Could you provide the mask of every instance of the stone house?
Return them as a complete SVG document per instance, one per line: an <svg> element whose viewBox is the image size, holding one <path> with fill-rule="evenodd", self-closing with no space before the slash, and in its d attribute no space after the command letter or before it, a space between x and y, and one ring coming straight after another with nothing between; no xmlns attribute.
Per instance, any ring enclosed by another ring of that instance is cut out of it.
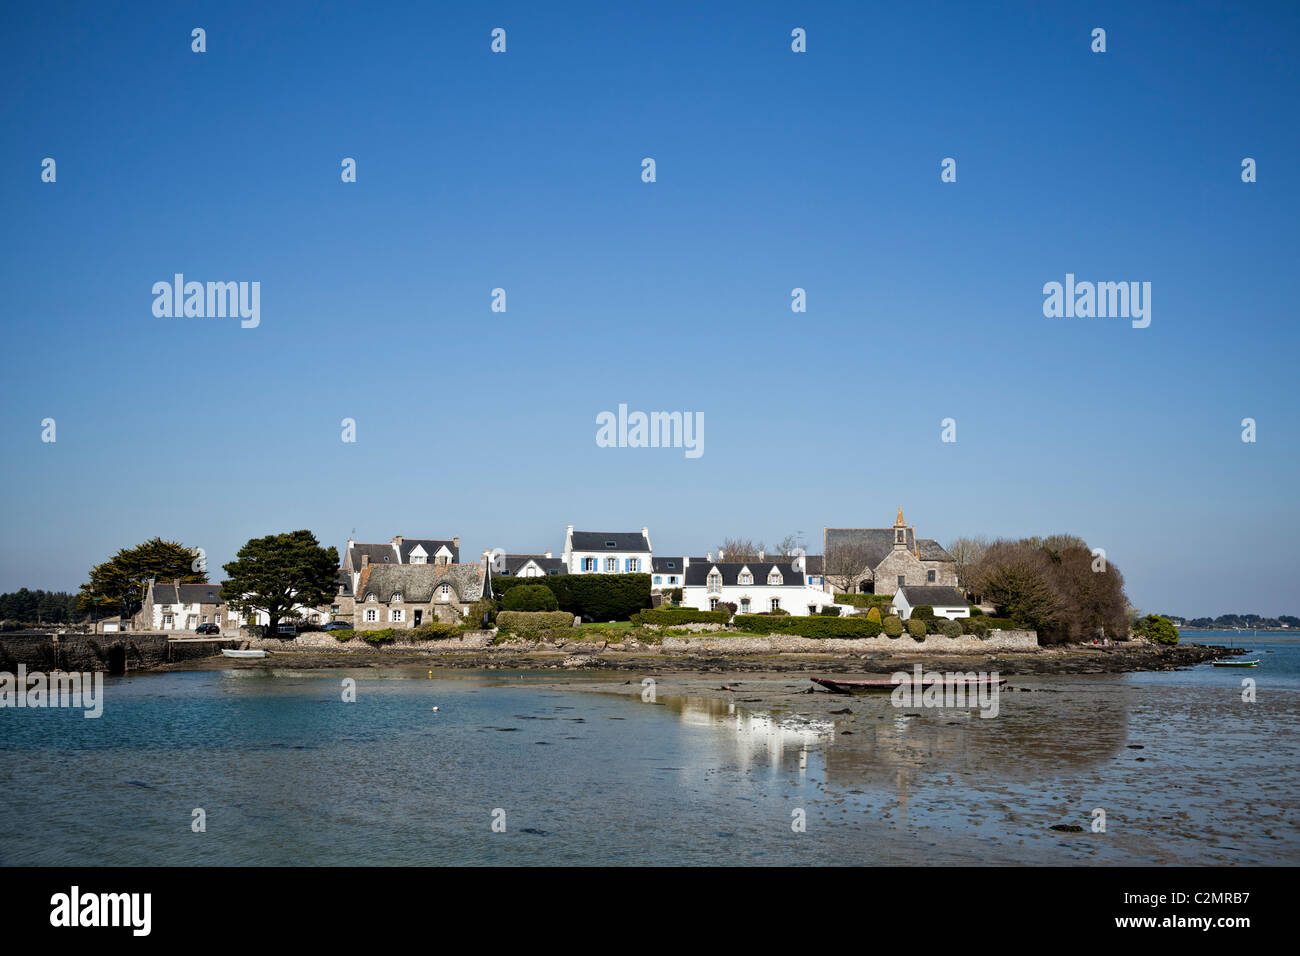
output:
<svg viewBox="0 0 1300 956"><path fill-rule="evenodd" d="M916 538L914 526L906 525L900 506L893 528L824 528L823 570L826 581L835 592L894 594L901 587L912 585L959 586L955 560L936 540Z"/></svg>
<svg viewBox="0 0 1300 956"><path fill-rule="evenodd" d="M481 564L368 564L361 570L355 597L353 623L355 630L412 629L430 621L459 622L477 601L491 595L489 556L485 555Z"/></svg>
<svg viewBox="0 0 1300 956"><path fill-rule="evenodd" d="M341 572L350 575L350 593L356 594L361 572L367 566L373 564L424 565L449 565L459 563L459 537L455 536L451 539L420 539L406 538L399 535L386 544L364 544L348 539Z"/></svg>
<svg viewBox="0 0 1300 956"><path fill-rule="evenodd" d="M161 583L151 579L146 593L143 606L136 618L139 627L150 630L193 632L199 624L214 623L227 628L225 602L220 598L220 584L185 584L174 578L171 582Z"/></svg>

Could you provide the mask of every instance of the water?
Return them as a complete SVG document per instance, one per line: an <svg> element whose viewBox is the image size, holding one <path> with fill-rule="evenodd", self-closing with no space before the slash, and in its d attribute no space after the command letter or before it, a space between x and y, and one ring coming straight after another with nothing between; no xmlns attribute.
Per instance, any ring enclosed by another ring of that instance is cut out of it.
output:
<svg viewBox="0 0 1300 956"><path fill-rule="evenodd" d="M905 716L879 696L850 698L851 715L812 714L813 699L789 691L788 703L760 712L663 682L655 705L611 692L609 678L592 679L591 690L557 689L548 675L465 674L428 680L423 670L290 671L232 670L143 675L108 681L104 716L94 721L68 710L0 710L0 863L12 865L723 864L930 863L1300 863L1297 721L1300 717L1300 642L1271 640L1255 671L1200 668L1176 673L1014 679L994 721L951 710ZM1258 702L1240 701L1242 678L1258 680ZM357 680L357 703L341 703L341 679ZM1089 830L1095 807L1106 810L1106 833ZM206 833L191 832L193 809L206 811ZM492 832L495 810L504 810L505 833ZM802 690L807 681L789 676L776 684ZM1060 823L1082 825L1082 834L1052 831ZM802 812L806 832L790 827Z"/></svg>

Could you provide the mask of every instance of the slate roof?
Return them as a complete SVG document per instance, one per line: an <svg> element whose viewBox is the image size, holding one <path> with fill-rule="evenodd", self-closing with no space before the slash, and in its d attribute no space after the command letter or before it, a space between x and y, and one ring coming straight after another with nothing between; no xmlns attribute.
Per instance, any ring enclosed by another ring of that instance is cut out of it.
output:
<svg viewBox="0 0 1300 956"><path fill-rule="evenodd" d="M346 567L341 567L336 575L335 582L336 590L339 596L348 597L352 596L352 576ZM339 586L343 587L341 591L338 590Z"/></svg>
<svg viewBox="0 0 1300 956"><path fill-rule="evenodd" d="M485 578L484 567L480 564L456 564L440 566L434 564L404 565L391 564L371 564L362 573L358 589L357 601L362 602L373 592L378 602L389 603L394 593L401 592L403 604L421 604L433 602L435 589L445 583L451 585L454 593L461 602L470 603L483 597Z"/></svg>
<svg viewBox="0 0 1300 956"><path fill-rule="evenodd" d="M685 565L683 557L654 557L652 560L652 572L658 574L673 574L680 575L684 572Z"/></svg>
<svg viewBox="0 0 1300 956"><path fill-rule="evenodd" d="M968 602L963 593L954 587L929 585L931 586L906 586L901 589L908 604L913 608L921 605L951 607L968 607Z"/></svg>
<svg viewBox="0 0 1300 956"><path fill-rule="evenodd" d="M409 563L409 557L412 550L418 545L423 547L431 562L440 548L446 547L451 554L451 564L459 563L459 547L451 540L427 539L413 539L404 539L400 545L401 563Z"/></svg>
<svg viewBox="0 0 1300 956"><path fill-rule="evenodd" d="M588 532L574 530L571 536L572 549L580 551L596 552L600 551L643 552L650 552L651 548L646 536L639 531L633 532ZM608 542L614 542L614 547L608 546Z"/></svg>
<svg viewBox="0 0 1300 956"><path fill-rule="evenodd" d="M791 561L777 562L767 560L760 562L712 562L704 561L698 564L692 558L692 563L687 569L684 584L690 587L707 586L708 577L714 567L721 573L724 586L774 586L766 584L772 567L778 568L783 578L782 587L804 587L804 575L794 569ZM747 566L754 577L750 585L739 585L739 576L742 570Z"/></svg>
<svg viewBox="0 0 1300 956"><path fill-rule="evenodd" d="M829 552L834 548L862 546L867 558L867 565L873 569L892 551L894 544L894 528L856 529L826 528L824 538L824 549ZM906 531L906 544L909 551L918 551L921 560L936 561L956 561L935 539L914 539L913 530L909 527Z"/></svg>
<svg viewBox="0 0 1300 956"><path fill-rule="evenodd" d="M805 563L805 574L820 575L824 572L824 555L806 555L804 559Z"/></svg>
<svg viewBox="0 0 1300 956"><path fill-rule="evenodd" d="M371 544L353 543L346 556L344 565L349 571L358 572L362 569L362 555L368 555L370 565L390 563L396 563L396 556L391 543L377 544Z"/></svg>
<svg viewBox="0 0 1300 956"><path fill-rule="evenodd" d="M506 575L514 575L531 561L536 563L547 575L567 573L564 562L561 558L548 557L544 555L516 554L505 555Z"/></svg>
<svg viewBox="0 0 1300 956"><path fill-rule="evenodd" d="M171 581L164 583L156 581L153 587L154 603L163 605L178 604L222 604L219 584L180 584L178 589Z"/></svg>

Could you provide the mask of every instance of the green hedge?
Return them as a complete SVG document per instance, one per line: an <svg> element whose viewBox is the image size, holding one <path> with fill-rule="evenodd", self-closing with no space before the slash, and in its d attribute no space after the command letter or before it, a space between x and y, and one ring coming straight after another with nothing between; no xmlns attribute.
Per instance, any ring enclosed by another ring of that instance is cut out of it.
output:
<svg viewBox="0 0 1300 956"><path fill-rule="evenodd" d="M395 630L391 628L387 628L363 633L363 639L367 642L376 645L392 642L396 640L397 634Z"/></svg>
<svg viewBox="0 0 1300 956"><path fill-rule="evenodd" d="M558 600L551 589L541 584L527 584L512 588L503 594L502 607L508 611L555 611L559 609Z"/></svg>
<svg viewBox="0 0 1300 956"><path fill-rule="evenodd" d="M434 621L421 624L410 632L410 639L417 641L452 637L462 633L462 629L457 623L447 623Z"/></svg>
<svg viewBox="0 0 1300 956"><path fill-rule="evenodd" d="M1017 624L1008 618L983 617L981 619L990 630L995 629L1009 630L1024 629L1022 626Z"/></svg>
<svg viewBox="0 0 1300 956"><path fill-rule="evenodd" d="M338 642L346 642L352 639L356 636L356 630L339 630L331 632Z"/></svg>
<svg viewBox="0 0 1300 956"><path fill-rule="evenodd" d="M904 626L902 620L896 615L888 615L882 623L883 632L890 638L896 638L901 637L904 631Z"/></svg>
<svg viewBox="0 0 1300 956"><path fill-rule="evenodd" d="M506 594L513 588L528 585L543 585L554 592L560 610L574 615L591 617L594 621L627 620L636 611L651 607L651 576L645 573L627 574L590 573L554 575L527 578L509 577L492 577L492 587L495 595L503 601Z"/></svg>
<svg viewBox="0 0 1300 956"><path fill-rule="evenodd" d="M771 634L775 633L814 638L864 638L875 637L881 633L881 625L860 616L841 618L816 616L804 617L773 617L761 614L736 615L733 621L735 626L749 633Z"/></svg>
<svg viewBox="0 0 1300 956"><path fill-rule="evenodd" d="M940 626L941 633L946 637L951 638L957 638L961 636L963 632L960 624L955 620L945 620Z"/></svg>
<svg viewBox="0 0 1300 956"><path fill-rule="evenodd" d="M908 634L918 641L924 641L927 631L927 622L914 618L909 618L906 622L906 627Z"/></svg>
<svg viewBox="0 0 1300 956"><path fill-rule="evenodd" d="M869 594L837 593L833 595L834 603L849 605L862 608L868 608L874 606L886 606L892 603L894 595L882 594Z"/></svg>
<svg viewBox="0 0 1300 956"><path fill-rule="evenodd" d="M499 632L511 634L529 640L573 639L577 631L573 626L573 615L566 611L540 612L502 611L497 616L496 622Z"/></svg>
<svg viewBox="0 0 1300 956"><path fill-rule="evenodd" d="M703 611L692 608L660 608L642 610L632 615L630 620L634 627L649 624L667 626L672 626L690 623L710 623L727 624L731 618L731 612L726 610L710 611Z"/></svg>

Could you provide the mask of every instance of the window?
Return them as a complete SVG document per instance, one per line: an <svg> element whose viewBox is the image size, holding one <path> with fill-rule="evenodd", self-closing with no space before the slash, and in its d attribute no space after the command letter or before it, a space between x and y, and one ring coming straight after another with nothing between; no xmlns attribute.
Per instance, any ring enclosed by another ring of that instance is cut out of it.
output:
<svg viewBox="0 0 1300 956"><path fill-rule="evenodd" d="M367 595L366 600L368 602L376 602L376 596L372 593Z"/></svg>
<svg viewBox="0 0 1300 956"><path fill-rule="evenodd" d="M658 585L662 583L662 579L660 575L656 575L653 579L653 584Z"/></svg>
<svg viewBox="0 0 1300 956"><path fill-rule="evenodd" d="M932 569L927 571L927 582L932 583L936 582L936 571Z"/></svg>
<svg viewBox="0 0 1300 956"><path fill-rule="evenodd" d="M339 611L340 606L336 604L331 606L331 614L337 615Z"/></svg>
<svg viewBox="0 0 1300 956"><path fill-rule="evenodd" d="M402 622L404 619L404 610L399 608L393 608L390 613L390 622Z"/></svg>
<svg viewBox="0 0 1300 956"><path fill-rule="evenodd" d="M628 567L629 572L639 572L639 558L629 558Z"/></svg>
<svg viewBox="0 0 1300 956"><path fill-rule="evenodd" d="M739 575L739 584L744 585L751 585L753 582L752 573L746 570Z"/></svg>
<svg viewBox="0 0 1300 956"><path fill-rule="evenodd" d="M899 588L905 586L905 576L900 574L897 578L897 584Z"/></svg>
<svg viewBox="0 0 1300 956"><path fill-rule="evenodd" d="M390 603L402 603L402 596L401 592L395 592L392 596Z"/></svg>
<svg viewBox="0 0 1300 956"><path fill-rule="evenodd" d="M595 559L591 557L582 558L582 570L593 572L596 570Z"/></svg>
<svg viewBox="0 0 1300 956"><path fill-rule="evenodd" d="M173 618L172 614L168 613L163 615L163 622L164 626L168 628L172 627L173 623Z"/></svg>
<svg viewBox="0 0 1300 956"><path fill-rule="evenodd" d="M780 599L775 597L771 599L770 606L770 610L780 610Z"/></svg>
<svg viewBox="0 0 1300 956"><path fill-rule="evenodd" d="M811 617L818 614L818 609L816 605L811 605L811 603L808 607L808 613Z"/></svg>
<svg viewBox="0 0 1300 956"><path fill-rule="evenodd" d="M449 585L444 583L445 584L440 585L438 592L440 601L450 601L451 589Z"/></svg>
<svg viewBox="0 0 1300 956"><path fill-rule="evenodd" d="M768 577L768 584L776 586L782 585L783 579L779 571L775 566L773 568Z"/></svg>
<svg viewBox="0 0 1300 956"><path fill-rule="evenodd" d="M365 615L365 620L368 622L373 622L377 621L377 610L372 608L366 610Z"/></svg>
<svg viewBox="0 0 1300 956"><path fill-rule="evenodd" d="M414 565L420 564L424 564L427 558L423 555L412 555L410 563Z"/></svg>
<svg viewBox="0 0 1300 956"><path fill-rule="evenodd" d="M669 577L669 584L677 584L677 576L673 575Z"/></svg>
<svg viewBox="0 0 1300 956"><path fill-rule="evenodd" d="M740 605L741 613L749 614L751 603L749 598L741 598Z"/></svg>
<svg viewBox="0 0 1300 956"><path fill-rule="evenodd" d="M710 610L716 610L719 603L719 599L715 597L716 598L710 598Z"/></svg>
<svg viewBox="0 0 1300 956"><path fill-rule="evenodd" d="M720 572L712 571L708 578L708 591L720 593L722 581Z"/></svg>
<svg viewBox="0 0 1300 956"><path fill-rule="evenodd" d="M615 541L609 540L605 542L605 548L613 549L617 547L617 542Z"/></svg>
<svg viewBox="0 0 1300 956"><path fill-rule="evenodd" d="M617 567L618 559L613 557L606 558L605 566L605 570L610 573L617 572Z"/></svg>
<svg viewBox="0 0 1300 956"><path fill-rule="evenodd" d="M896 531L896 543L903 543L905 540L905 531L901 529Z"/></svg>

